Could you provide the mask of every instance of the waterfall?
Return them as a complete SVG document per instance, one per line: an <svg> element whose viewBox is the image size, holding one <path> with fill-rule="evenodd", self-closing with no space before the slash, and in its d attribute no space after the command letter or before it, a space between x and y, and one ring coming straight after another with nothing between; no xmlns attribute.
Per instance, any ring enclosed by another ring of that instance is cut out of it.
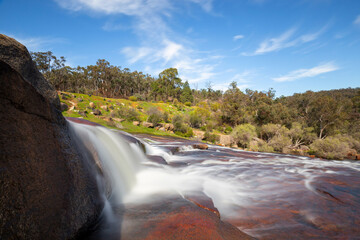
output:
<svg viewBox="0 0 360 240"><path fill-rule="evenodd" d="M68 121L73 136L84 157L96 163L98 171L98 184L100 192L104 192L105 204L101 231L91 239L119 239L122 230L126 230L127 224L122 225L122 214L127 211L134 211L134 206L149 205L172 194L186 198L201 193L209 197L220 213L221 219L229 222L248 234L259 237L267 236L271 239L278 239L278 232L287 229L297 233L297 237L303 237L305 231L314 236L323 236L331 238L338 233L326 230L326 226L340 226L346 236L358 236L358 228L354 222L359 221L360 162L350 161L328 161L298 156L253 152L253 153L211 145L207 151L191 148L192 142L167 138L144 139L145 143L125 133L99 126L89 125ZM168 164L154 161L145 155L144 149L149 156L161 156Z"/></svg>
<svg viewBox="0 0 360 240"><path fill-rule="evenodd" d="M99 187L104 189L100 189L101 192L105 192L106 196L111 202L118 203L122 202L123 196L136 184L136 172L140 169L140 164L146 157L138 145L125 140L118 131L111 130L101 126L91 126L84 124L68 121L70 128L74 135L74 138L83 154L86 154L87 158L92 157L96 163L99 172L105 180L105 183L101 183L101 180L98 181Z"/></svg>

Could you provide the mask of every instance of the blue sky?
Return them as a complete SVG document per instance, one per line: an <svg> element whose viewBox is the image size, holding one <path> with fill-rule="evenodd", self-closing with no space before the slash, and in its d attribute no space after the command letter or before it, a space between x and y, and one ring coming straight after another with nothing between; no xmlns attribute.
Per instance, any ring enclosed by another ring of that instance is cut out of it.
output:
<svg viewBox="0 0 360 240"><path fill-rule="evenodd" d="M0 32L15 38L27 46L30 51L51 51L57 56L65 56L70 66L95 64L98 58L106 58L111 64L148 73L154 76L168 67L177 67L183 81L188 80L193 88L203 88L209 84L215 89L226 90L232 81L236 81L241 89L267 90L274 87L278 96L311 90L315 91L360 86L360 0L354 0L30 0L0 0Z"/></svg>

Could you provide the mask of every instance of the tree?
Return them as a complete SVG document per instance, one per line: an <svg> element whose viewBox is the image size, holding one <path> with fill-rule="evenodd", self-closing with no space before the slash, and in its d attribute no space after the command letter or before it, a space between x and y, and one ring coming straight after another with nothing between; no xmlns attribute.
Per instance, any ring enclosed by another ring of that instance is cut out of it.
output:
<svg viewBox="0 0 360 240"><path fill-rule="evenodd" d="M182 92L180 97L180 101L184 103L187 102L191 102L191 103L193 102L193 98L191 89L188 82L189 81L185 81L184 85L183 86Z"/></svg>
<svg viewBox="0 0 360 240"><path fill-rule="evenodd" d="M245 116L247 103L248 98L246 96L237 86L236 82L232 82L230 85L229 89L227 90L223 96L223 103L221 107L222 114L222 118L224 122L231 124L234 126L241 123L244 123L243 118Z"/></svg>

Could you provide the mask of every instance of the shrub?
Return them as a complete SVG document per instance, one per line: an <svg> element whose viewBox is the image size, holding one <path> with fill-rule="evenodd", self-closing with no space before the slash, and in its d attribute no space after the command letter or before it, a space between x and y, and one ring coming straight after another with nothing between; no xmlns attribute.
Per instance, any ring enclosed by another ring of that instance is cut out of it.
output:
<svg viewBox="0 0 360 240"><path fill-rule="evenodd" d="M275 151L282 152L283 148L291 145L292 143L291 139L287 136L283 135L278 134L280 135L277 135L272 138L271 139L268 144L272 147Z"/></svg>
<svg viewBox="0 0 360 240"><path fill-rule="evenodd" d="M169 114L166 110L163 114L163 119L165 123L168 123L169 121Z"/></svg>
<svg viewBox="0 0 360 240"><path fill-rule="evenodd" d="M273 147L269 146L265 141L261 139L259 139L251 141L249 145L249 149L253 151L266 152L274 152L274 151Z"/></svg>
<svg viewBox="0 0 360 240"><path fill-rule="evenodd" d="M137 101L137 97L135 96L130 96L129 99L131 101Z"/></svg>
<svg viewBox="0 0 360 240"><path fill-rule="evenodd" d="M172 122L174 126L174 131L177 132L186 133L187 131L187 126L184 124L184 120L182 116L180 115L175 115L172 120Z"/></svg>
<svg viewBox="0 0 360 240"><path fill-rule="evenodd" d="M177 106L179 103L178 99L175 98L172 103L173 105Z"/></svg>
<svg viewBox="0 0 360 240"><path fill-rule="evenodd" d="M161 111L160 111L155 107L150 108L147 112L148 116L149 114L147 121L153 123L154 127L155 126L160 122L162 121L163 115Z"/></svg>
<svg viewBox="0 0 360 240"><path fill-rule="evenodd" d="M233 130L231 126L226 126L224 132L224 133L228 134L232 132Z"/></svg>
<svg viewBox="0 0 360 240"><path fill-rule="evenodd" d="M220 136L216 135L217 134L212 134L208 131L206 131L204 135L204 139L207 141L214 143L220 140Z"/></svg>
<svg viewBox="0 0 360 240"><path fill-rule="evenodd" d="M351 136L344 134L340 135L337 135L333 138L339 139L339 141L344 142L350 147L348 148L354 149L358 152L360 152L360 141L357 140Z"/></svg>
<svg viewBox="0 0 360 240"><path fill-rule="evenodd" d="M233 136L235 142L237 142L237 144L243 147L248 147L250 142L253 139L251 138L257 137L256 129L253 125L249 124L243 124L236 126L233 130L233 131L231 135Z"/></svg>
<svg viewBox="0 0 360 240"><path fill-rule="evenodd" d="M264 135L264 136L266 140L270 140L272 138L277 135L284 135L288 134L289 130L284 126L282 126L279 124L275 124L269 123L271 124L266 124L261 127L261 134Z"/></svg>
<svg viewBox="0 0 360 240"><path fill-rule="evenodd" d="M191 112L190 115L189 119L190 123L190 126L194 128L199 128L201 126L202 122L202 121L201 117L196 114L195 112Z"/></svg>
<svg viewBox="0 0 360 240"><path fill-rule="evenodd" d="M191 102L187 102L183 103L186 104L184 105L190 107L191 106Z"/></svg>
<svg viewBox="0 0 360 240"><path fill-rule="evenodd" d="M342 142L337 138L333 137L329 137L325 139L318 139L313 142L310 146L312 152L314 152L317 157L319 157L329 159L343 159L346 155L350 148L346 142Z"/></svg>
<svg viewBox="0 0 360 240"><path fill-rule="evenodd" d="M130 121L138 121L139 119L139 114L134 108L130 108L125 106L122 106L118 109L120 110L116 110L115 115L116 116L124 119Z"/></svg>

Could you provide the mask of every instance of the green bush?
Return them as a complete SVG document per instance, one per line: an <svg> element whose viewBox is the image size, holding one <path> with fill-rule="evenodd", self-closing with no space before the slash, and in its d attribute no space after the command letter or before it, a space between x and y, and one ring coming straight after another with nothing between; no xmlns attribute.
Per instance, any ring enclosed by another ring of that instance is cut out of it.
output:
<svg viewBox="0 0 360 240"><path fill-rule="evenodd" d="M199 128L201 126L202 122L202 121L201 117L196 114L195 112L191 112L190 115L189 119L190 123L190 126L194 128Z"/></svg>
<svg viewBox="0 0 360 240"><path fill-rule="evenodd" d="M170 122L169 121L169 112L165 111L163 114L163 121L166 123Z"/></svg>
<svg viewBox="0 0 360 240"><path fill-rule="evenodd" d="M180 115L175 115L172 120L172 122L174 126L174 131L177 132L186 133L188 127L184 124L184 120L182 116Z"/></svg>
<svg viewBox="0 0 360 240"><path fill-rule="evenodd" d="M360 152L360 141L356 140L354 137L344 134L340 135L337 135L333 137L340 140L338 141L344 142L350 147L348 148L354 149L358 152Z"/></svg>
<svg viewBox="0 0 360 240"><path fill-rule="evenodd" d="M162 121L163 117L163 116L162 112L157 109L156 107L154 107L150 108L147 112L148 116L149 114L147 121L153 123L154 127L155 126Z"/></svg>
<svg viewBox="0 0 360 240"><path fill-rule="evenodd" d="M278 134L280 135L277 135L272 138L271 139L268 144L271 147L276 151L281 152L283 151L283 148L290 146L292 143L291 139L287 136L283 135Z"/></svg>
<svg viewBox="0 0 360 240"><path fill-rule="evenodd" d="M129 99L131 101L137 101L138 98L135 96L130 96Z"/></svg>
<svg viewBox="0 0 360 240"><path fill-rule="evenodd" d="M220 136L215 134L213 134L208 131L206 131L204 135L204 139L207 141L212 142L210 143L215 143L220 140Z"/></svg>
<svg viewBox="0 0 360 240"><path fill-rule="evenodd" d="M187 102L183 103L186 104L184 105L190 107L191 106L191 102Z"/></svg>
<svg viewBox="0 0 360 240"><path fill-rule="evenodd" d="M346 155L350 149L348 144L345 142L340 141L338 138L332 137L328 137L324 139L318 139L313 142L310 146L311 151L314 152L317 157L329 159L343 159Z"/></svg>
<svg viewBox="0 0 360 240"><path fill-rule="evenodd" d="M251 140L255 137L257 137L256 129L255 126L254 126L250 124L242 124L237 126L233 129L231 136L232 135L233 137L235 142L242 147L248 147Z"/></svg>
<svg viewBox="0 0 360 240"><path fill-rule="evenodd" d="M233 130L231 126L226 126L224 132L224 133L228 134L232 132Z"/></svg>
<svg viewBox="0 0 360 240"><path fill-rule="evenodd" d="M249 149L253 151L266 152L274 152L274 151L273 147L269 146L266 142L261 139L256 139L258 140L251 141L249 145Z"/></svg>
<svg viewBox="0 0 360 240"><path fill-rule="evenodd" d="M117 117L124 118L125 120L132 121L139 121L139 114L134 108L130 108L125 106L122 106L118 109L120 110L116 110L114 115Z"/></svg>
<svg viewBox="0 0 360 240"><path fill-rule="evenodd" d="M266 140L270 140L272 138L277 135L287 135L289 131L286 127L279 124L275 124L269 123L271 124L266 124L261 127L261 133Z"/></svg>

